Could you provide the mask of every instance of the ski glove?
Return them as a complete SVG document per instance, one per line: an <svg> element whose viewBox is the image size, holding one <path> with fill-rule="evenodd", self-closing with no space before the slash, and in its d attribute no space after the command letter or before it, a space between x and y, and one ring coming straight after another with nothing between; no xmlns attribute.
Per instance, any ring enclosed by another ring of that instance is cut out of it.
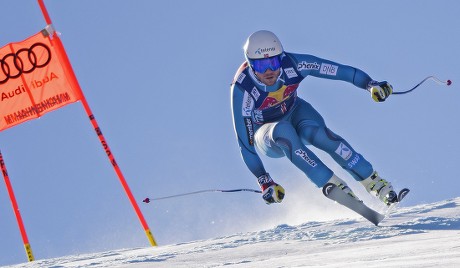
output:
<svg viewBox="0 0 460 268"><path fill-rule="evenodd" d="M367 90L371 93L371 97L377 102L382 102L386 100L393 92L393 89L391 85L386 81L378 82L374 80L370 81L367 87Z"/></svg>
<svg viewBox="0 0 460 268"><path fill-rule="evenodd" d="M285 191L283 187L280 185L274 182L268 173L267 173L259 177L258 178L258 182L262 190L262 197L265 201L267 204L278 203L282 202L283 199L285 195Z"/></svg>

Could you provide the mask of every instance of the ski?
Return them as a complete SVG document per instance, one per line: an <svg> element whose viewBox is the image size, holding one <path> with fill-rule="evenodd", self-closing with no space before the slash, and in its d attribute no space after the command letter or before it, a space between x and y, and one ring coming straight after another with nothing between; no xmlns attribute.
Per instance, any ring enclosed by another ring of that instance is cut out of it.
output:
<svg viewBox="0 0 460 268"><path fill-rule="evenodd" d="M407 188L403 188L403 189L399 191L398 196L398 201L396 202L391 204L385 212L385 218L388 218L393 211L400 205L400 203L406 196L410 191L411 190Z"/></svg>
<svg viewBox="0 0 460 268"><path fill-rule="evenodd" d="M401 202L410 191L410 189L406 188L405 188L401 190L398 195L398 203Z"/></svg>
<svg viewBox="0 0 460 268"><path fill-rule="evenodd" d="M383 215L365 205L363 202L355 198L348 194L343 191L333 183L327 183L323 188L323 194L328 198L339 203L340 204L354 211L362 216L377 226L385 217L385 215Z"/></svg>

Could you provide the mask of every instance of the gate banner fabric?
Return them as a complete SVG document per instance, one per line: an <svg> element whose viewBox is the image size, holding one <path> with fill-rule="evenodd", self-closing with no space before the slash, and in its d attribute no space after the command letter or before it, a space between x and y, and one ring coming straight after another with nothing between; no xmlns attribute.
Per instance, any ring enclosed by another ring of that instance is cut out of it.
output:
<svg viewBox="0 0 460 268"><path fill-rule="evenodd" d="M45 29L21 42L12 43L0 48L0 131L14 126L29 120L37 118L48 112L55 110L64 106L82 99L82 95L77 82L68 66L65 62L58 38L50 39Z"/></svg>

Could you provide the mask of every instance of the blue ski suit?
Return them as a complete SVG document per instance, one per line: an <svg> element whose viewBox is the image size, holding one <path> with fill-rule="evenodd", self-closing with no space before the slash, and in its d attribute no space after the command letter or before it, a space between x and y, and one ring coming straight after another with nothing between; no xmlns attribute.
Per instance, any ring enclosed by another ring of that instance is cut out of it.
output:
<svg viewBox="0 0 460 268"><path fill-rule="evenodd" d="M258 153L262 153L270 157L276 158L285 156L297 167L318 187L323 187L334 173L306 146L311 145L328 153L340 166L346 170L358 181L362 181L371 175L373 171L372 165L345 140L327 127L323 118L308 102L297 96L297 90L301 81L308 76L345 81L349 82L364 90L372 79L364 72L356 68L306 54L297 54L285 52L282 55L280 75L274 85L267 86L259 81L253 71L246 62L241 65L236 74L231 86L231 102L233 113L233 122L242 157L249 170L257 177L267 173Z"/></svg>

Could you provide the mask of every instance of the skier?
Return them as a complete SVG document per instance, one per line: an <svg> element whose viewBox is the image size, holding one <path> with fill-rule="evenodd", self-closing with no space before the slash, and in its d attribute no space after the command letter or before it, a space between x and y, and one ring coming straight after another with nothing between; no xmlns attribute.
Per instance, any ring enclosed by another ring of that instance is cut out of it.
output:
<svg viewBox="0 0 460 268"><path fill-rule="evenodd" d="M374 101L383 103L393 92L392 86L386 81L378 82L359 69L310 55L286 52L276 35L269 31L261 30L250 35L244 46L245 61L238 70L231 85L231 96L234 126L243 159L248 168L257 178L262 191L262 196L267 204L282 202L285 194L284 188L273 180L265 168L257 152L263 153L269 157L276 158L285 156L309 178L316 186L321 188L327 184L332 183L349 195L359 200L345 182L333 173L306 145L312 145L326 152L343 168L351 174L353 178L361 183L369 193L373 194L388 206L399 200L390 182L380 177L369 162L344 139L329 129L321 115L306 101L297 96L297 90L301 81L308 76L345 81L370 92Z"/></svg>

